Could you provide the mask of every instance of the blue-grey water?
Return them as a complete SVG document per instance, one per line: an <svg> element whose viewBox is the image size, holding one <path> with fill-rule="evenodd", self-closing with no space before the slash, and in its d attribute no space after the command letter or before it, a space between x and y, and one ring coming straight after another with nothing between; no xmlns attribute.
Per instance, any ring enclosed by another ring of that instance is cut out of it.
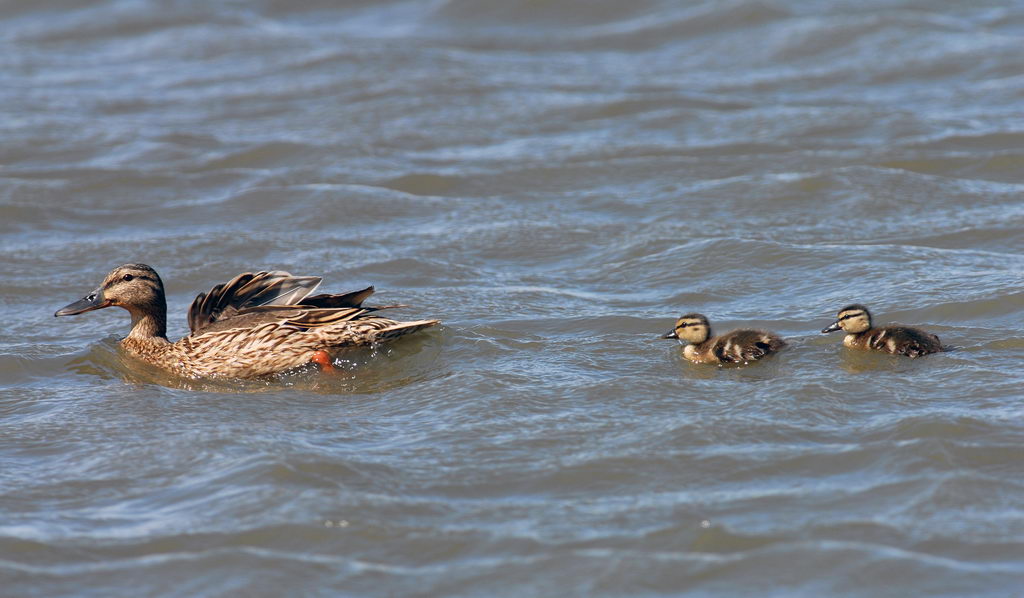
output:
<svg viewBox="0 0 1024 598"><path fill-rule="evenodd" d="M416 0L346 2L63 1L0 5L0 596L1020 596L1024 580L1024 2L724 0L720 1ZM391 345L343 354L335 377L308 369L271 381L238 383L177 380L123 357L116 341L129 330L127 313L112 309L56 320L52 312L92 290L110 268L123 262L148 262L165 277L173 339L186 333L185 312L194 295L245 270L275 269L325 277L323 290L339 292L376 284L375 304L404 303L403 319L440 318L443 326ZM776 330L791 343L783 354L746 367L696 366L681 359L679 344L657 339L681 312L704 312L721 332L742 325ZM916 360L854 352L818 331L852 301L869 305L879 321L920 324L957 350Z"/></svg>

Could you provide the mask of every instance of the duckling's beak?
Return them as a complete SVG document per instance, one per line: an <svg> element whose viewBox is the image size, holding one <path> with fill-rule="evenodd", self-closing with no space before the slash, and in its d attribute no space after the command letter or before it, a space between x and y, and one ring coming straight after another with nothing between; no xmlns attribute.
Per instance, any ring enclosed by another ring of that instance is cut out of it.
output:
<svg viewBox="0 0 1024 598"><path fill-rule="evenodd" d="M673 329L659 337L665 339L678 339L677 333L675 329Z"/></svg>
<svg viewBox="0 0 1024 598"><path fill-rule="evenodd" d="M107 307L112 305L112 301L105 299L101 289L97 289L85 297L62 308L54 313L55 317L81 314L90 311Z"/></svg>
<svg viewBox="0 0 1024 598"><path fill-rule="evenodd" d="M840 323L838 320L833 323L827 327L821 330L821 333L825 334L826 333L830 333L841 329Z"/></svg>

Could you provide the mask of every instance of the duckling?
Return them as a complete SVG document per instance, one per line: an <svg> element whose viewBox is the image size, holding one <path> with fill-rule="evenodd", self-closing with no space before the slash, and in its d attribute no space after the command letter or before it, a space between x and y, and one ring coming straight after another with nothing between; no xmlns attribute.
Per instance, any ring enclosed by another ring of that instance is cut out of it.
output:
<svg viewBox="0 0 1024 598"><path fill-rule="evenodd" d="M342 347L374 344L394 339L438 324L438 319L401 322L376 315L377 310L404 306L363 307L361 303L375 291L372 287L344 294L321 294L310 296L322 279L315 276L293 276L283 271L244 273L197 296L187 313L191 334L173 343L166 338L166 303L163 283L154 269L144 264L125 264L112 270L97 289L85 297L57 311L54 316L68 316L113 306L122 307L131 314L132 330L120 343L126 352L137 358L182 376L192 378L213 377L252 378L284 371L312 362L327 370L332 365L329 351Z"/></svg>
<svg viewBox="0 0 1024 598"><path fill-rule="evenodd" d="M774 333L760 330L735 330L717 337L712 337L709 322L703 314L691 313L682 316L677 320L673 329L661 337L667 339L678 339L686 343L683 352L684 357L695 363L744 363L760 359L765 356L778 351L785 346L784 340Z"/></svg>
<svg viewBox="0 0 1024 598"><path fill-rule="evenodd" d="M946 350L937 336L915 327L896 325L890 325L872 329L871 314L865 306L858 304L852 304L841 309L838 313L836 321L821 331L824 335L841 329L848 333L844 339L843 344L848 347L861 349L874 350L897 355L905 355L913 358Z"/></svg>

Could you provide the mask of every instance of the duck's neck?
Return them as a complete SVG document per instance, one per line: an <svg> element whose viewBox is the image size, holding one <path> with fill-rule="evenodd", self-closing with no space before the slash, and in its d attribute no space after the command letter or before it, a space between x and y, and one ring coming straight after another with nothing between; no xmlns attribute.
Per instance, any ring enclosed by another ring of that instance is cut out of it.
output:
<svg viewBox="0 0 1024 598"><path fill-rule="evenodd" d="M708 328L708 333L706 337L701 341L692 343L696 350L704 350L710 347L712 343L709 341L713 341L714 337L710 328Z"/></svg>
<svg viewBox="0 0 1024 598"><path fill-rule="evenodd" d="M129 309L132 319L132 328L127 338L136 341L167 341L166 334L166 303L161 299L154 305L150 305L143 309L139 308Z"/></svg>
<svg viewBox="0 0 1024 598"><path fill-rule="evenodd" d="M693 361L702 361L702 356L712 345L709 343L710 337L699 343L690 343L684 346L683 353L685 357Z"/></svg>

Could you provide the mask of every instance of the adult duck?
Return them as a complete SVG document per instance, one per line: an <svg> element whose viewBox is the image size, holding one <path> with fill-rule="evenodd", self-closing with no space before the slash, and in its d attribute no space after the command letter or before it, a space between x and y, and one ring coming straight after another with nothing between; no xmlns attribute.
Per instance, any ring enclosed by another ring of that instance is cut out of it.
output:
<svg viewBox="0 0 1024 598"><path fill-rule="evenodd" d="M374 292L374 287L344 294L321 294L309 297L322 280L314 276L295 276L283 271L244 273L196 297L187 313L191 334L175 342L168 341L166 334L166 303L163 283L154 269L144 264L126 264L111 270L98 288L83 298L57 311L54 316L68 316L113 306L122 307L130 313L133 324L129 333L120 343L126 352L135 357L182 376L191 378L214 377L249 378L273 374L313 362L328 370L331 366L330 352L338 348L373 344L391 340L439 324L438 319L401 322L380 316L376 312L384 308L362 307L362 302Z"/></svg>

